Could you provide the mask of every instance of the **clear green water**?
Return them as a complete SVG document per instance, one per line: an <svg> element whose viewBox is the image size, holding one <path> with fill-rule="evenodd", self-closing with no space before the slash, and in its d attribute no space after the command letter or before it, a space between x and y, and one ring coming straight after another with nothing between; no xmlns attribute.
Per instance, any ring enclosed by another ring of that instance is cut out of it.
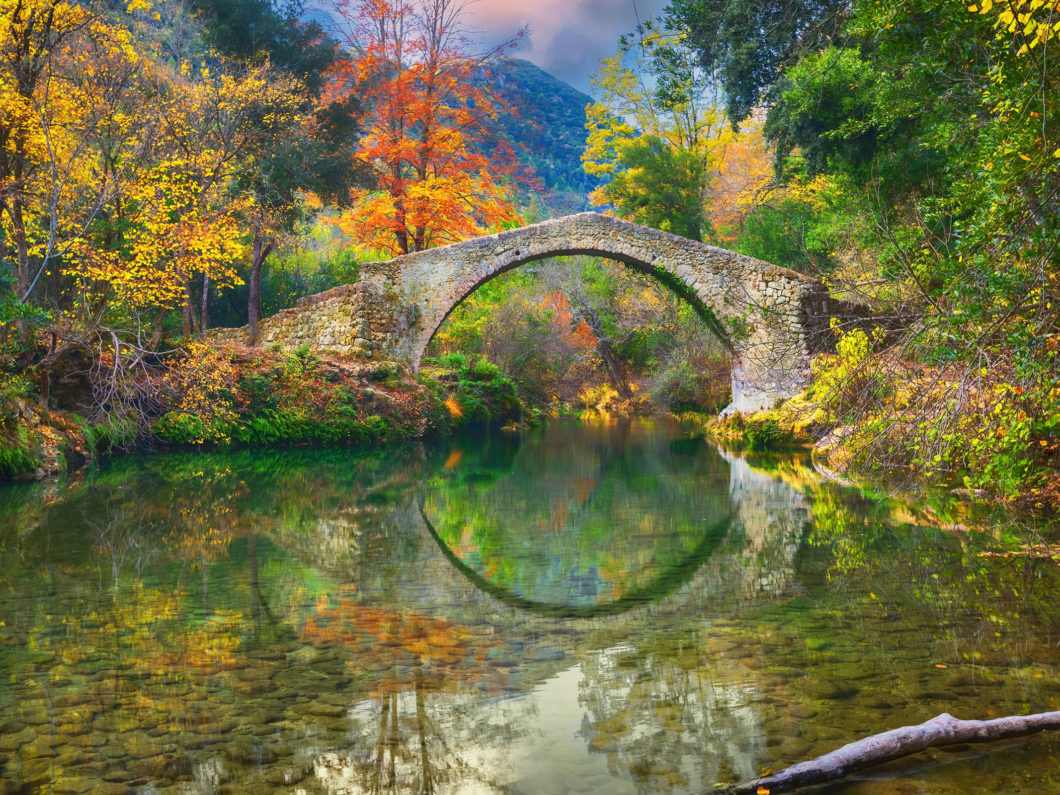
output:
<svg viewBox="0 0 1060 795"><path fill-rule="evenodd" d="M1018 547L1028 531L988 521L980 531L946 505L878 499L824 482L797 456L744 458L686 438L669 424L636 421L594 425L555 424L532 432L371 454L329 451L127 457L63 485L0 488L0 792L83 792L696 792L815 756L853 739L948 712L967 719L1060 708L1060 569L1051 561L981 556ZM1060 790L1060 741L1051 735L990 749L966 747L917 757L870 778L834 786L842 792L1050 792Z"/></svg>

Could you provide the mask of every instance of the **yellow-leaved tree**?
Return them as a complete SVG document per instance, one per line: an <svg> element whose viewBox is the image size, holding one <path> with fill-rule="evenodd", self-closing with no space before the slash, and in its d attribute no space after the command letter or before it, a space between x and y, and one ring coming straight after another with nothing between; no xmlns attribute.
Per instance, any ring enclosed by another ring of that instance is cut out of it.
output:
<svg viewBox="0 0 1060 795"><path fill-rule="evenodd" d="M77 155L81 148L75 132L82 127L87 112L80 87L65 80L77 50L89 47L88 40L103 32L96 18L85 8L59 0L0 0L0 215L5 253L14 264L14 291L18 301L25 301L43 271L59 224L57 206L77 177Z"/></svg>
<svg viewBox="0 0 1060 795"><path fill-rule="evenodd" d="M606 180L590 197L595 205L611 205L618 216L699 241L712 236L707 207L721 157L735 137L697 61L695 52L686 44L685 34L650 22L640 27L633 35L621 37L618 54L604 60L592 83L602 99L587 108L588 142L582 159L585 170Z"/></svg>
<svg viewBox="0 0 1060 795"><path fill-rule="evenodd" d="M238 266L247 259L246 217L254 211L255 199L245 180L278 137L304 123L303 88L295 79L274 71L266 64L223 71L202 66L194 70L186 61L177 72L153 63L155 96L147 118L141 119L141 129L151 137L151 156L142 160L120 196L110 204L103 222L78 242L79 259L69 267L88 295L102 295L115 300L128 312L149 311L153 319L153 342L157 344L164 314L182 305L184 336L206 328L208 290L241 283ZM201 302L192 302L193 282L201 288Z"/></svg>
<svg viewBox="0 0 1060 795"><path fill-rule="evenodd" d="M50 341L47 354L37 362L42 402L48 402L50 368L71 349L90 353L94 410L110 417L120 404L141 415L150 373L151 351L159 347L165 315L183 308L185 336L206 325L206 299L211 288L237 284L249 237L246 220L255 210L251 176L271 146L301 127L311 109L303 84L264 62L241 66L211 54L199 66L161 59L134 33L137 18L113 9L57 0L0 0L0 340L13 328L21 329L20 340L32 343L27 317L47 324ZM141 16L150 3L138 0L129 9ZM193 306L192 289L201 290L201 311Z"/></svg>

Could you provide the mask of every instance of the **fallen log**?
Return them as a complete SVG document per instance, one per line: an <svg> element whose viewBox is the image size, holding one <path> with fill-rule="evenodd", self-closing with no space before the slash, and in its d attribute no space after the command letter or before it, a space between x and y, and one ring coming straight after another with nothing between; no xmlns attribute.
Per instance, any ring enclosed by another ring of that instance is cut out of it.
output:
<svg viewBox="0 0 1060 795"><path fill-rule="evenodd" d="M716 788L714 792L737 794L756 793L772 795L840 779L858 771L932 748L956 744L983 743L1024 736L1044 731L1060 729L1060 710L1024 716L1010 716L987 721L959 720L945 712L921 724L902 727L858 740L822 756L740 784Z"/></svg>

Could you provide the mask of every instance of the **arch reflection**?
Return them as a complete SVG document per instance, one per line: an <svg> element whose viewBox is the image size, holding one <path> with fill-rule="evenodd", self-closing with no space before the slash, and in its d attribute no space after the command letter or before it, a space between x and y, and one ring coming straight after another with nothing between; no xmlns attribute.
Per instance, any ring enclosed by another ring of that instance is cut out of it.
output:
<svg viewBox="0 0 1060 795"><path fill-rule="evenodd" d="M519 443L503 442L500 449L454 445L443 472L436 473L422 490L419 511L425 529L448 562L476 588L510 607L552 618L588 618L618 614L668 596L685 586L719 550L742 553L730 558L751 591L782 591L793 570L792 561L807 513L802 496L787 486L763 490L761 480L774 481L772 475L756 474L744 461L728 456L712 446L674 437L672 427L638 420L595 425L554 425L527 435ZM749 551L752 557L769 557L767 577L746 559ZM712 566L708 579L730 578L723 566Z"/></svg>
<svg viewBox="0 0 1060 795"><path fill-rule="evenodd" d="M506 605L541 616L556 618L589 618L618 615L634 608L668 596L689 582L700 568L711 556L728 533L732 517L726 518L706 528L703 537L686 558L669 567L645 585L636 587L613 601L591 605L576 605L544 602L522 596L509 588L493 583L459 558L440 536L421 506L420 512L427 530L443 554L458 571L479 589Z"/></svg>

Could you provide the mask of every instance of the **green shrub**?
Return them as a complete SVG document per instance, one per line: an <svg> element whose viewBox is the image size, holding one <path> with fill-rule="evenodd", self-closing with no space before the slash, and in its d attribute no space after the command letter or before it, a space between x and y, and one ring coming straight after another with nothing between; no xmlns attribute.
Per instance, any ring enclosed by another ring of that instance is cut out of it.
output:
<svg viewBox="0 0 1060 795"><path fill-rule="evenodd" d="M502 378L501 372L499 367L486 359L485 357L479 357L471 366L466 369L466 375L482 381Z"/></svg>
<svg viewBox="0 0 1060 795"><path fill-rule="evenodd" d="M793 446L796 441L791 431L783 426L777 417L756 415L751 417L747 422L743 432L745 442L750 450L758 450L775 449Z"/></svg>
<svg viewBox="0 0 1060 795"><path fill-rule="evenodd" d="M0 477L7 478L14 477L34 471L39 463L26 427L17 427L12 437L0 437Z"/></svg>
<svg viewBox="0 0 1060 795"><path fill-rule="evenodd" d="M198 445L221 438L225 438L224 429L216 427L216 422L186 412L172 411L165 414L155 422L154 429L156 436L169 444L186 445Z"/></svg>
<svg viewBox="0 0 1060 795"><path fill-rule="evenodd" d="M291 351L287 358L289 372L300 374L312 373L316 370L320 363L319 357L307 344L303 344Z"/></svg>
<svg viewBox="0 0 1060 795"><path fill-rule="evenodd" d="M277 404L277 385L268 377L260 373L250 372L242 375L239 380L238 385L239 390L248 401L248 409L258 411L275 408Z"/></svg>
<svg viewBox="0 0 1060 795"><path fill-rule="evenodd" d="M95 425L85 425L85 433L88 447L95 455L130 446L137 440L141 432L140 428L134 420L122 421L109 421ZM78 418L84 425L84 420Z"/></svg>
<svg viewBox="0 0 1060 795"><path fill-rule="evenodd" d="M464 369L467 365L467 357L461 353L448 353L437 357L437 361L440 367L447 369L454 370Z"/></svg>
<svg viewBox="0 0 1060 795"><path fill-rule="evenodd" d="M839 326L839 321L833 317L830 325L837 335L836 355L829 357L820 357L816 362L815 379L809 394L811 399L818 401L840 421L849 421L854 417L878 406L881 400L889 395L891 390L885 377L873 369L873 348L883 340L883 330L876 329L869 333L859 328L844 332Z"/></svg>
<svg viewBox="0 0 1060 795"><path fill-rule="evenodd" d="M400 371L398 367L389 365L384 363L380 363L373 368L369 373L369 379L374 382L384 384L396 378L400 378Z"/></svg>

